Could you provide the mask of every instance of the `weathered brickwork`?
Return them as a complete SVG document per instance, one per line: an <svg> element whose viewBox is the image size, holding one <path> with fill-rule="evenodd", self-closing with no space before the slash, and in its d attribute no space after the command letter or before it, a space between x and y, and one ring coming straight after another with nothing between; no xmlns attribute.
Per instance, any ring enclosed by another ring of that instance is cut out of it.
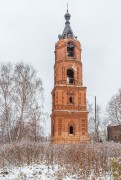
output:
<svg viewBox="0 0 121 180"><path fill-rule="evenodd" d="M117 142L121 142L121 125L117 125L119 126L108 126L107 130L108 134L108 140L111 141Z"/></svg>
<svg viewBox="0 0 121 180"><path fill-rule="evenodd" d="M55 54L54 77L54 87L52 91L52 103L51 126L51 142L54 143L87 143L88 141L88 114L86 108L86 88L83 84L82 77L82 70L81 51L81 47L80 42L73 37L65 37L65 33L63 38L59 39L55 46Z"/></svg>

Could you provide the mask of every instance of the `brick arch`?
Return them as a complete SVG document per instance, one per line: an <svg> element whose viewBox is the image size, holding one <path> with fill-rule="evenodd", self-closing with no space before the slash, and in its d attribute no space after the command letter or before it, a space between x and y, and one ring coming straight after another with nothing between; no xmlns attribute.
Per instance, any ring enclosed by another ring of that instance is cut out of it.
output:
<svg viewBox="0 0 121 180"><path fill-rule="evenodd" d="M71 65L69 65L66 67L66 71L69 69L73 71L74 72L75 72L75 68Z"/></svg>
<svg viewBox="0 0 121 180"><path fill-rule="evenodd" d="M66 68L66 75L68 70L72 70L74 74L74 79L75 77L75 75L77 71L77 68L72 65L67 65L69 66L66 66L65 70Z"/></svg>
<svg viewBox="0 0 121 180"><path fill-rule="evenodd" d="M75 47L75 42L72 40L67 40L69 41L65 44L69 44L69 43L74 45Z"/></svg>

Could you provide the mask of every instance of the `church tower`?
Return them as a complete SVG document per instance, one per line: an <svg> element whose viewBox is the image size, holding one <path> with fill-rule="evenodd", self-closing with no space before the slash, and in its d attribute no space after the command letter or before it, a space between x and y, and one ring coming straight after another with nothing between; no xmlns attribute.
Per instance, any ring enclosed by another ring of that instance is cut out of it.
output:
<svg viewBox="0 0 121 180"><path fill-rule="evenodd" d="M65 23L65 27L63 32L62 35L59 35L59 39L57 43L55 45L55 54L54 77L54 87L52 91L52 103L51 126L51 143L56 144L61 143L65 144L70 143L87 143L88 141L88 113L86 107L86 88L83 84L82 75L82 70L81 47L80 43L74 35L74 34L70 26L70 18L71 16L67 10L65 17L66 22Z"/></svg>

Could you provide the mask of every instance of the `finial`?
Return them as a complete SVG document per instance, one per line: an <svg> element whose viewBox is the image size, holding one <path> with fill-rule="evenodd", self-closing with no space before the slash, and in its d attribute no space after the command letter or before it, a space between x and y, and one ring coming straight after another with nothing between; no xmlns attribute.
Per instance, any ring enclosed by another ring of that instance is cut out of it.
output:
<svg viewBox="0 0 121 180"><path fill-rule="evenodd" d="M68 2L67 4L67 13L68 11Z"/></svg>
<svg viewBox="0 0 121 180"><path fill-rule="evenodd" d="M69 21L71 16L68 12L68 2L67 5L67 11L65 15L66 23L71 23Z"/></svg>

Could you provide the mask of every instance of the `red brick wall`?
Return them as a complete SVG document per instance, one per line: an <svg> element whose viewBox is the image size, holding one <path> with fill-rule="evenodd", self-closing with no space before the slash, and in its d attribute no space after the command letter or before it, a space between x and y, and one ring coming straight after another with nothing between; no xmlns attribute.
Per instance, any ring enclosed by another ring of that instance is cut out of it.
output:
<svg viewBox="0 0 121 180"><path fill-rule="evenodd" d="M52 93L52 109L51 120L52 134L51 132L52 139L52 143L73 143L88 142L88 134L87 130L88 124L88 118L87 116L88 114L86 110L86 87L83 87L82 76L82 72L81 51L81 47L80 42L74 39L61 39L56 43L55 50L55 55L54 76L54 87ZM72 57L67 56L67 43L71 41L74 45L74 56ZM71 85L67 81L67 71L68 69L72 69L74 73L74 81ZM73 134L68 134L70 133L69 129L72 125L74 132ZM72 97L74 103L70 103L70 97Z"/></svg>

